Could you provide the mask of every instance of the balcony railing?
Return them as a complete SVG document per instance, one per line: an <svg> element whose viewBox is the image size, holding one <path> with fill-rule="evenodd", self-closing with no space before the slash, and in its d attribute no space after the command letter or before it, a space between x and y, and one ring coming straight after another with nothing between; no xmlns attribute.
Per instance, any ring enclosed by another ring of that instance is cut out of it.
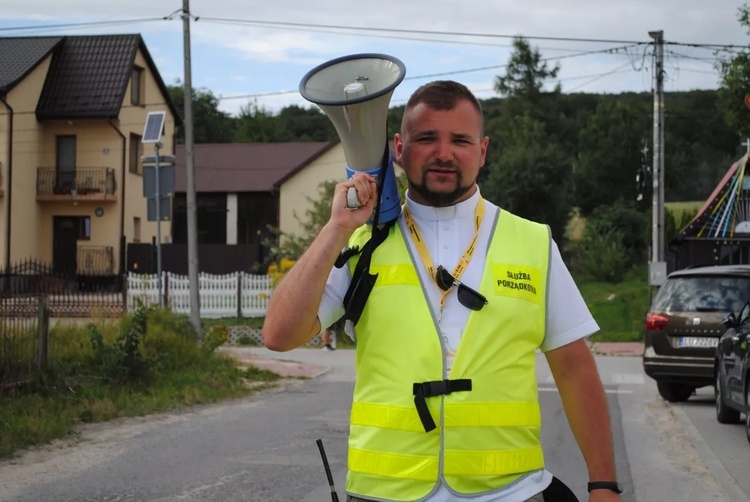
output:
<svg viewBox="0 0 750 502"><path fill-rule="evenodd" d="M79 245L77 249L77 274L88 276L109 276L114 275L114 248L110 246L81 246Z"/></svg>
<svg viewBox="0 0 750 502"><path fill-rule="evenodd" d="M74 171L60 171L53 167L39 167L37 171L37 199L57 200L60 198L80 200L115 200L116 181L114 168L98 167L78 168Z"/></svg>

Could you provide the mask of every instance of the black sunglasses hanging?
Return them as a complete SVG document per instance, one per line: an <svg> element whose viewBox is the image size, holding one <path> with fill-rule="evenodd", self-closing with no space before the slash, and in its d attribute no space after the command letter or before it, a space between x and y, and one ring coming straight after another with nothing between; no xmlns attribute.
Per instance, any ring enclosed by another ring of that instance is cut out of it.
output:
<svg viewBox="0 0 750 502"><path fill-rule="evenodd" d="M444 291L448 291L453 286L457 286L457 298L460 304L471 310L479 311L489 302L484 295L460 282L446 269L440 264L437 269L435 278L437 286Z"/></svg>

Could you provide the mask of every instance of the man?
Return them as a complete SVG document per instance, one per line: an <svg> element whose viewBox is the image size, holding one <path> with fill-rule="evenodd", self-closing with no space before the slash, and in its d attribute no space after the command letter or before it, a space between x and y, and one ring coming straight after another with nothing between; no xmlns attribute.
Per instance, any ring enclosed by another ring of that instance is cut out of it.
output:
<svg viewBox="0 0 750 502"><path fill-rule="evenodd" d="M619 502L607 403L594 360L583 339L598 329L559 254L546 226L520 219L482 199L475 181L488 151L480 105L468 89L455 82L439 80L416 90L405 107L401 130L394 138L396 160L404 167L408 180L407 201L397 223L373 254L369 272L379 275L357 325L347 324L347 333L357 341L357 378L352 407L348 457L347 500L404 500L496 502L542 501L569 500L550 493L559 484L545 468L539 437L541 424L535 370L535 350L541 347L552 371L572 429L587 464L589 481L604 484L590 484L589 502ZM360 173L335 187L331 217L312 244L277 287L269 304L262 336L271 350L287 351L304 343L344 314L343 301L357 256L345 268L333 267L342 248L364 245L371 233L366 224L376 204L377 186L372 176ZM348 188L356 188L361 208L345 209Z"/></svg>
<svg viewBox="0 0 750 502"><path fill-rule="evenodd" d="M333 331L331 328L327 328L322 331L321 337L322 335L322 343L323 345L322 350L327 351L333 351L336 349L332 344L332 335Z"/></svg>

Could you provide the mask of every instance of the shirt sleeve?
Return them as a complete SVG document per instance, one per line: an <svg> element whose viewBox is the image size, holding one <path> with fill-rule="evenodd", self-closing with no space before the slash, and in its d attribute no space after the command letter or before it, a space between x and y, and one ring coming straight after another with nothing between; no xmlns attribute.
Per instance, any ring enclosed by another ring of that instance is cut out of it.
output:
<svg viewBox="0 0 750 502"><path fill-rule="evenodd" d="M553 240L551 248L551 254L549 276L546 333L541 348L541 352L546 352L587 337L598 331L599 327L590 312L581 294L561 256L557 245Z"/></svg>
<svg viewBox="0 0 750 502"><path fill-rule="evenodd" d="M327 328L343 316L344 312L343 300L350 283L349 267L346 265L340 268L333 267L328 277L321 301L318 311L318 318L321 325L321 330Z"/></svg>

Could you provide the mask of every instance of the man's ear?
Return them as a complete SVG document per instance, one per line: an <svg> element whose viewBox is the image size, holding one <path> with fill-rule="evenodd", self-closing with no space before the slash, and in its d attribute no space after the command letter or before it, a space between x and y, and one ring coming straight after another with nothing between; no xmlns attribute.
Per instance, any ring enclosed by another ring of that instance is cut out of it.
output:
<svg viewBox="0 0 750 502"><path fill-rule="evenodd" d="M402 160L403 150L403 139L400 133L396 133L394 136L394 143L395 161L399 164L403 166Z"/></svg>
<svg viewBox="0 0 750 502"><path fill-rule="evenodd" d="M481 141L480 148L481 146L481 160L480 167L485 165L485 163L487 151L489 141L489 137L485 136Z"/></svg>

